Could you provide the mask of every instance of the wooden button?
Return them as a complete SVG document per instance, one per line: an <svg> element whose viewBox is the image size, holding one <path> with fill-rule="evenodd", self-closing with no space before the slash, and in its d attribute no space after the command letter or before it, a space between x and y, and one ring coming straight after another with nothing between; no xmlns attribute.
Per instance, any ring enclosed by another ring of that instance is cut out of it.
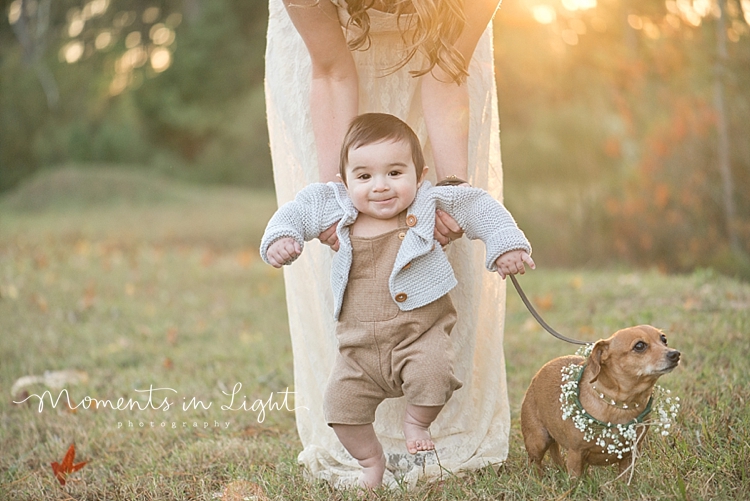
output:
<svg viewBox="0 0 750 501"><path fill-rule="evenodd" d="M404 265L402 269L404 270L409 269L412 263L410 262L405 265Z"/></svg>
<svg viewBox="0 0 750 501"><path fill-rule="evenodd" d="M401 240L405 240L404 239L406 235L406 233L405 232L401 232L398 234L398 238Z"/></svg>
<svg viewBox="0 0 750 501"><path fill-rule="evenodd" d="M406 224L410 227L412 227L416 225L417 223L417 217L412 214L411 214L406 217Z"/></svg>
<svg viewBox="0 0 750 501"><path fill-rule="evenodd" d="M404 293L399 293L395 296L395 300L398 302L403 302L407 299L407 295Z"/></svg>

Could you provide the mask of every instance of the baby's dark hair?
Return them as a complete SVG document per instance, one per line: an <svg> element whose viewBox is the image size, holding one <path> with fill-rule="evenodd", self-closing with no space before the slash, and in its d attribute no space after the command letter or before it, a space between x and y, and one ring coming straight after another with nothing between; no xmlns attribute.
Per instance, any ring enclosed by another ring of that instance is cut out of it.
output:
<svg viewBox="0 0 750 501"><path fill-rule="evenodd" d="M404 122L393 115L381 113L365 113L353 119L346 134L341 148L339 172L342 180L346 183L345 168L348 162L348 154L351 149L388 140L393 141L406 141L411 148L413 162L416 168L417 180L421 178L425 162L420 142L413 130Z"/></svg>

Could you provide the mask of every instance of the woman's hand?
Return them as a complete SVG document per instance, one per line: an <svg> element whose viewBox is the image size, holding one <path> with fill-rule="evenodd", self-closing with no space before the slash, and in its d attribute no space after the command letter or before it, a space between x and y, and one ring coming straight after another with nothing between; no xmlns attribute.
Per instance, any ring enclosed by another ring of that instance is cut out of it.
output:
<svg viewBox="0 0 750 501"><path fill-rule="evenodd" d="M321 233L318 238L322 243L331 247L335 251L339 251L339 241L336 230L338 223L337 221L336 223Z"/></svg>
<svg viewBox="0 0 750 501"><path fill-rule="evenodd" d="M451 241L462 237L464 233L456 221L448 214L438 209L436 212L436 218L434 232L434 238L443 246L448 245Z"/></svg>

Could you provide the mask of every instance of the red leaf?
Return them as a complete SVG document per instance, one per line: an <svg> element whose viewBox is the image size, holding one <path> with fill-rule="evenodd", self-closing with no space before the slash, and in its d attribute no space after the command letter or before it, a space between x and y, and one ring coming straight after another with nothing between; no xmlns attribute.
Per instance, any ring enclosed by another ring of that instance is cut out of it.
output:
<svg viewBox="0 0 750 501"><path fill-rule="evenodd" d="M88 462L86 461L73 465L75 457L75 445L71 444L63 459L61 464L56 462L52 462L51 465L56 478L63 487L66 483L66 478L68 474L78 471Z"/></svg>

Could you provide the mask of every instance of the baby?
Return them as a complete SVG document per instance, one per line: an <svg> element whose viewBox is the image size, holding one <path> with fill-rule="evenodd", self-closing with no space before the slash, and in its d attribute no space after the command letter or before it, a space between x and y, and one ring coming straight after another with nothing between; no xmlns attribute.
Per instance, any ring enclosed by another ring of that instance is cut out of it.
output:
<svg viewBox="0 0 750 501"><path fill-rule="evenodd" d="M376 408L384 399L405 396L407 404L402 428L409 453L435 449L428 428L461 383L453 374L450 334L457 317L448 293L457 282L443 249L433 238L436 210L441 209L452 216L470 239L481 239L487 247L486 268L503 276L525 272L525 263L534 269L530 245L508 211L485 191L465 186L432 186L424 179L427 172L419 140L407 124L392 115L369 113L353 119L342 146L340 166L341 183L313 184L300 191L294 200L282 206L270 221L261 243L261 254L265 262L279 268L300 256L305 241L311 240L340 220L336 229L340 247L333 259L331 276L339 350L324 396L325 417L345 449L362 465L361 486L375 487L381 484L387 462L373 426Z"/></svg>

